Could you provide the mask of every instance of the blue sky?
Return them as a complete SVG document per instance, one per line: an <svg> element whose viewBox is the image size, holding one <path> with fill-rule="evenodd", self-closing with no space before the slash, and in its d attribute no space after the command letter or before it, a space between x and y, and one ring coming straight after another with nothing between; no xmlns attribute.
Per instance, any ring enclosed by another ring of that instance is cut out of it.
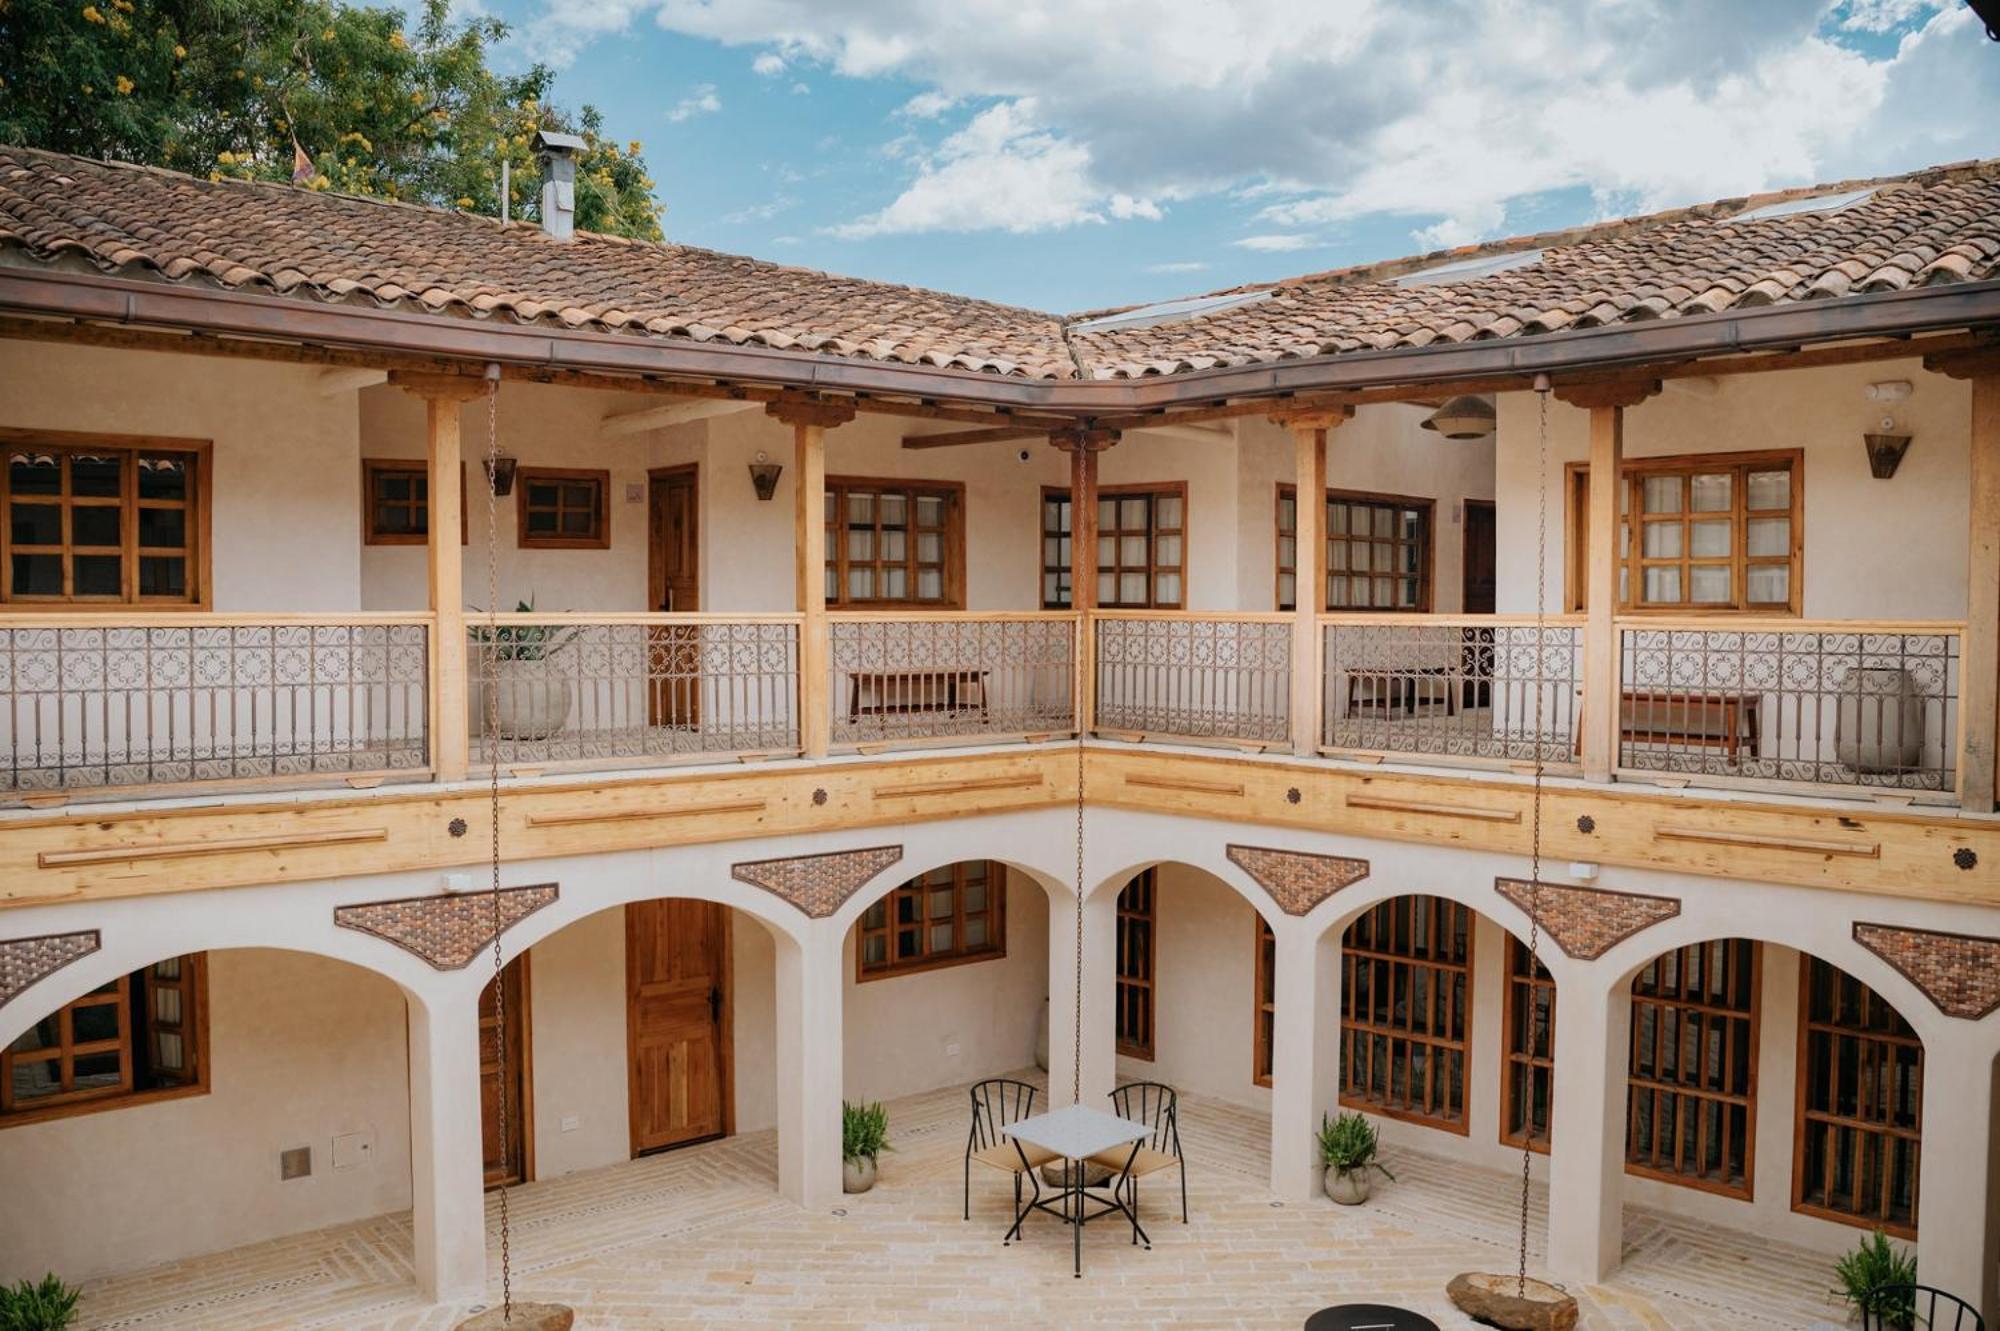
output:
<svg viewBox="0 0 2000 1331"><path fill-rule="evenodd" d="M597 103L615 137L643 140L674 241L1065 312L1179 295L1731 195L2000 153L2000 45L1987 42L1958 0L1501 0L1204 0L482 0L515 27L497 62L555 64L561 103Z"/></svg>

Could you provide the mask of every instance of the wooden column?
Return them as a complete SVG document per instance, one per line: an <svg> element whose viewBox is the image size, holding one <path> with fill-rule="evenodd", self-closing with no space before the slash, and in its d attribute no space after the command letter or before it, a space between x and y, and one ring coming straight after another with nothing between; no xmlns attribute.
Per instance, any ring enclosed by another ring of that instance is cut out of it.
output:
<svg viewBox="0 0 2000 1331"><path fill-rule="evenodd" d="M1119 435L1112 431L1078 429L1051 433L1050 444L1070 456L1071 544L1071 609L1079 615L1074 696L1077 732L1087 734L1093 729L1096 683L1094 664L1095 632L1092 614L1097 604L1098 454L1117 443Z"/></svg>
<svg viewBox="0 0 2000 1331"><path fill-rule="evenodd" d="M829 745L831 712L829 663L830 650L825 579L826 550L825 487L825 432L853 420L853 406L807 398L784 399L766 405L767 414L794 428L795 559L796 608L802 616L799 646L799 728L803 755L812 759L826 756Z"/></svg>
<svg viewBox="0 0 2000 1331"><path fill-rule="evenodd" d="M1273 421L1291 431L1295 445L1295 616L1292 646L1292 683L1290 699L1293 753L1302 756L1316 755L1321 744L1325 690L1323 679L1324 638L1318 622L1327 600L1326 533L1327 446L1329 433L1354 415L1352 406L1295 415L1273 415Z"/></svg>
<svg viewBox="0 0 2000 1331"><path fill-rule="evenodd" d="M1990 813L1996 806L1996 756L2000 756L2000 667L2000 347L1958 353L1944 353L1926 358L1925 368L1971 383L1970 502L1966 628L1961 642L1960 681L1961 750L1958 761L1960 802L1965 809Z"/></svg>
<svg viewBox="0 0 2000 1331"><path fill-rule="evenodd" d="M486 382L474 376L396 372L391 381L425 400L427 411L428 577L430 610L433 618L431 717L431 750L436 779L441 782L464 780L468 770L470 723L468 652L463 575L463 546L461 408L465 402L486 394Z"/></svg>
<svg viewBox="0 0 2000 1331"><path fill-rule="evenodd" d="M1586 507L1588 536L1584 584L1587 619L1585 627L1580 757L1586 781L1609 781L1616 766L1622 704L1621 669L1615 619L1618 607L1619 521L1618 489L1622 481L1624 411L1659 390L1659 380L1605 382L1556 388L1558 400L1590 410L1589 486ZM1547 580L1551 570L1540 568L1536 575Z"/></svg>

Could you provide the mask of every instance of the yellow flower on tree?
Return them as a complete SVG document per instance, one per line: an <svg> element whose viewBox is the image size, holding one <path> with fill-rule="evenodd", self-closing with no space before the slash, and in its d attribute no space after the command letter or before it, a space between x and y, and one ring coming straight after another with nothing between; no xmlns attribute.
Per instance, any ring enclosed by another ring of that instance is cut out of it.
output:
<svg viewBox="0 0 2000 1331"><path fill-rule="evenodd" d="M116 77L116 87L119 95L130 95L136 86L130 78L121 74Z"/></svg>
<svg viewBox="0 0 2000 1331"><path fill-rule="evenodd" d="M86 5L82 10L83 17L89 22L102 25L106 22L104 15L99 11L95 5Z"/></svg>

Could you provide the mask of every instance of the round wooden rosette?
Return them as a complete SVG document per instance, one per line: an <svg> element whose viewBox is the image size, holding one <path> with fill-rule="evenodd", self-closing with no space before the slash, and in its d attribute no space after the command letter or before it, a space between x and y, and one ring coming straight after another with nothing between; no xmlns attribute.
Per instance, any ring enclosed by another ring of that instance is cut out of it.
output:
<svg viewBox="0 0 2000 1331"><path fill-rule="evenodd" d="M1450 1280L1446 1293L1455 1306L1480 1322L1509 1331L1573 1331L1580 1317L1576 1300L1559 1287L1530 1277L1523 1285L1514 1274L1463 1273Z"/></svg>
<svg viewBox="0 0 2000 1331"><path fill-rule="evenodd" d="M509 1319L503 1307L497 1306L480 1313L458 1324L456 1331L571 1331L574 1320L574 1311L561 1305L517 1302L512 1306L512 1315Z"/></svg>

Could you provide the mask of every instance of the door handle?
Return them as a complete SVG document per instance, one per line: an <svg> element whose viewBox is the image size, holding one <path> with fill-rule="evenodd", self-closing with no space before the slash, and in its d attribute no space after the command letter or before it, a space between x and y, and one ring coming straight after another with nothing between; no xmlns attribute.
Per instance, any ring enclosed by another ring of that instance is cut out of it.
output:
<svg viewBox="0 0 2000 1331"><path fill-rule="evenodd" d="M708 998L712 1023L719 1023L722 1003L722 995L719 986L711 986Z"/></svg>

